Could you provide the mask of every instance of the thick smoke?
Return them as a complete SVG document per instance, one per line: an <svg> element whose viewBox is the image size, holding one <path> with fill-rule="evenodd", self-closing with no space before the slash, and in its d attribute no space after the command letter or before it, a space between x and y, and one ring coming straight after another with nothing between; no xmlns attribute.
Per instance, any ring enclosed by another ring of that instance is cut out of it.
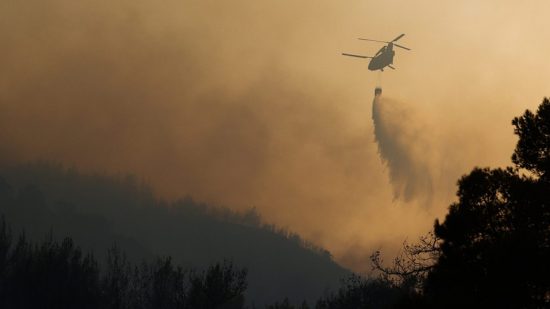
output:
<svg viewBox="0 0 550 309"><path fill-rule="evenodd" d="M544 21L547 8L534 10L529 6L508 6L496 1L481 4L486 10L472 9L478 2L454 2L435 8L431 1L393 3L352 0L344 5L332 0L276 1L165 0L78 0L0 0L0 159L22 162L38 160L55 161L87 172L115 174L134 173L153 185L159 196L172 198L189 195L198 200L242 210L255 206L266 220L291 229L331 251L339 262L355 269L370 269L367 256L380 244L400 246L404 238L427 231L436 215L442 215L455 191L456 179L474 165L506 164L515 143L508 121L530 103L535 108L550 77L546 48L533 49L518 67L518 55L524 54L524 47L540 43L540 29L549 28L529 21ZM370 121L364 121L371 104L365 104L375 81L363 62L339 56L343 50L373 54L380 47L353 39L358 35L390 40L401 32L414 52L397 54L395 72L389 72L386 87L407 98L406 103L422 105L422 114L438 114L438 130L426 130L418 125L418 115L407 114L397 117L405 105L388 104L389 122L384 141L404 133L396 145L389 149L394 165L401 159L396 154L412 153L402 162L416 166L412 171L400 166L400 199L392 201L392 189L378 157ZM434 195L447 192L431 209L416 206L415 200L405 207L394 207L407 198L422 201L421 193L431 193L426 183L418 182L429 163ZM430 153L420 134L429 141L445 161ZM504 70L495 77L488 74L496 68ZM510 37L511 29L523 30ZM471 13L483 11L483 19ZM448 136L448 127L457 128ZM537 78L526 78L536 72Z"/></svg>
<svg viewBox="0 0 550 309"><path fill-rule="evenodd" d="M281 23L279 17L303 12L289 2L287 6L243 0L238 7L217 2L168 1L161 5L154 1L122 1L114 3L89 0L74 2L59 0L30 0L26 2L0 2L0 35L5 46L0 51L0 159L19 162L42 160L60 162L86 172L114 174L132 173L152 184L159 195L166 198L175 198L187 195L210 204L219 204L242 210L255 206L267 220L297 232L334 252L337 258L340 250L347 250L345 241L366 223L355 215L367 199L375 200L380 189L370 185L364 180L378 174L374 145L368 141L368 127L359 117L353 122L353 116L363 107L359 101L350 99L355 94L343 95L338 82L320 76L320 72L305 72L295 68L297 62L327 63L306 53L299 59L285 55L286 48L292 44L292 36L287 35L307 26L307 21L297 18ZM341 60L331 53L325 57L331 61ZM328 70L324 74L329 77L333 72Z"/></svg>
<svg viewBox="0 0 550 309"><path fill-rule="evenodd" d="M401 198L406 201L421 198L427 203L431 199L433 190L433 181L431 173L431 166L429 160L433 158L430 143L424 139L428 134L426 127L422 127L419 117L415 117L414 111L403 103L395 100L387 99L380 94L376 94L372 106L372 117L374 125L374 133L381 159L387 166L395 198Z"/></svg>

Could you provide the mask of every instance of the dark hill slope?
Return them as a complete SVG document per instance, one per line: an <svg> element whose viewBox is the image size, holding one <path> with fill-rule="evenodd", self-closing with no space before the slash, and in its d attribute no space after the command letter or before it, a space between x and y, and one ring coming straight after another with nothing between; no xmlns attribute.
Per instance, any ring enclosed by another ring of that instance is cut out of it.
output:
<svg viewBox="0 0 550 309"><path fill-rule="evenodd" d="M342 278L350 273L332 261L329 253L302 240L297 236L262 223L257 212L237 213L224 208L197 203L188 198L173 202L165 202L157 199L149 187L140 183L131 177L117 178L93 175L86 175L51 164L37 163L19 166L0 167L0 212L4 213L15 229L24 228L29 238L43 237L44 233L52 229L54 235L60 238L69 235L86 250L103 252L115 243L126 251L130 259L137 261L151 258L157 255L170 255L180 264L196 267L204 267L213 262L228 258L249 270L248 301L261 305L288 297L292 301L315 300L328 290L336 288Z"/></svg>

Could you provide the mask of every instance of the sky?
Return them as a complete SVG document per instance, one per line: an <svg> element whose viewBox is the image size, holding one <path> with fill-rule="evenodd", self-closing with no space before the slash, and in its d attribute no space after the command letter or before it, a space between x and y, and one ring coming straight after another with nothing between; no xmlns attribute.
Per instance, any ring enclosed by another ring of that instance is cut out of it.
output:
<svg viewBox="0 0 550 309"><path fill-rule="evenodd" d="M456 180L475 166L508 166L516 140L510 121L527 109L533 109L548 95L550 34L549 2L536 0L521 4L516 1L415 1L243 0L228 1L210 0L122 0L118 1L90 0L5 0L0 3L0 158L7 161L51 160L86 171L113 174L134 173L153 186L160 197L175 198L188 195L198 200L239 210L255 207L267 222L278 224L331 251L336 261L359 272L370 269L368 257L375 249L394 255L404 240L412 241L430 229L435 219L443 217L456 192ZM373 72L367 70L368 61L340 56L345 52L373 55L382 45L356 39L362 37L389 41L403 32L407 34L398 41L413 50L396 50L395 71ZM380 110L385 140L376 135L373 120L374 88L379 85L383 88ZM425 183L406 195L402 189L420 178Z"/></svg>

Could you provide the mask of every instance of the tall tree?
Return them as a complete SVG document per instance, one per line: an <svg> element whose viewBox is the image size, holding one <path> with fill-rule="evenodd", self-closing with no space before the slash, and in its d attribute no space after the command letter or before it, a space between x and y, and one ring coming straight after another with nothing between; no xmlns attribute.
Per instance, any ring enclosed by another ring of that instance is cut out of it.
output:
<svg viewBox="0 0 550 309"><path fill-rule="evenodd" d="M208 309L212 308L239 309L244 307L244 293L247 287L246 277L247 273L245 269L240 270L235 267L232 262L225 261L222 263L217 263L210 266L207 270L200 274L193 274L190 280L190 287L188 296L190 308L203 308Z"/></svg>
<svg viewBox="0 0 550 309"><path fill-rule="evenodd" d="M433 233L440 239L440 256L429 275L425 287L426 295L434 307L459 308L469 307L512 308L540 308L550 305L550 116L550 101L545 98L535 114L529 111L511 121L519 138L512 160L515 166L503 169L476 168L459 181L458 201L450 206L449 212L442 223L436 220Z"/></svg>
<svg viewBox="0 0 550 309"><path fill-rule="evenodd" d="M550 100L545 98L535 114L528 110L520 117L514 118L512 122L515 128L514 133L520 137L512 157L512 161L516 166L527 170L539 177L544 181L550 181Z"/></svg>

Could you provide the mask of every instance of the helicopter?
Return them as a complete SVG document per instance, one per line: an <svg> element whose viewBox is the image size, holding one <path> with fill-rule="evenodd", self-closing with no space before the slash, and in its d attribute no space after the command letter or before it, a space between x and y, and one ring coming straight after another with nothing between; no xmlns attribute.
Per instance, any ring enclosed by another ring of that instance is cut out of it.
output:
<svg viewBox="0 0 550 309"><path fill-rule="evenodd" d="M371 59L367 68L372 71L381 70L382 72L386 66L394 70L396 68L392 66L395 53L393 49L394 46L407 50L411 50L411 49L401 45L394 43L406 34L402 34L397 37L391 41L384 41L369 39L361 38L357 38L360 40L376 42L385 43L388 45L382 47L374 56L366 56L346 53L342 53L342 55L360 58Z"/></svg>

